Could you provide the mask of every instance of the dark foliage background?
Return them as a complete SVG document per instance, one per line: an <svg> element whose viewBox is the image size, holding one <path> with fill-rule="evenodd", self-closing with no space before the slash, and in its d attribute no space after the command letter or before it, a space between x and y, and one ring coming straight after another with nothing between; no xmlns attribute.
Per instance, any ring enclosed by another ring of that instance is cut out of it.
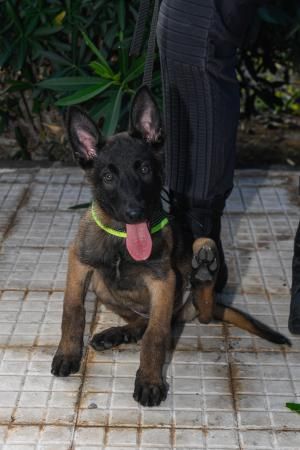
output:
<svg viewBox="0 0 300 450"><path fill-rule="evenodd" d="M62 113L67 105L82 104L102 127L105 134L112 134L117 129L126 127L129 100L140 85L143 71L144 55L137 59L128 58L128 54L137 12L139 1L113 0L50 0L0 0L0 18L2 26L0 32L0 78L1 86L0 109L0 134L6 143L10 140L18 142L18 150L13 154L14 158L34 159L45 156L50 159L64 159L64 143L62 121ZM285 112L300 113L300 88L297 77L300 37L300 4L298 0L273 1L272 4L260 9L258 22L253 24L252 41L248 47L240 52L238 70L241 88L242 116L248 117L269 109L275 114ZM157 57L153 88L161 101L159 62Z"/></svg>

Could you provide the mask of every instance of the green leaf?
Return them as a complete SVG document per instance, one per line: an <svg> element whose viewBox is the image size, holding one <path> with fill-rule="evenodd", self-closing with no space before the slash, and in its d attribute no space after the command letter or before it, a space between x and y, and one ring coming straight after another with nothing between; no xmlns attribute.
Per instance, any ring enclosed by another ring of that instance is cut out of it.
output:
<svg viewBox="0 0 300 450"><path fill-rule="evenodd" d="M287 33L286 39L290 39L300 31L300 23L296 24L288 34Z"/></svg>
<svg viewBox="0 0 300 450"><path fill-rule="evenodd" d="M61 77L51 78L41 81L37 86L41 88L50 89L56 91L64 91L68 90L70 91L85 88L89 86L94 86L100 82L99 78L95 77L81 77Z"/></svg>
<svg viewBox="0 0 300 450"><path fill-rule="evenodd" d="M82 33L84 40L86 44L99 60L106 68L108 72L112 77L113 75L113 73L110 67L107 62L103 56L93 43L86 34L82 30Z"/></svg>
<svg viewBox="0 0 300 450"><path fill-rule="evenodd" d="M9 80L7 81L10 85L9 88L6 90L9 92L14 92L27 90L32 88L32 84L28 82L22 81Z"/></svg>
<svg viewBox="0 0 300 450"><path fill-rule="evenodd" d="M39 58L41 53L43 50L43 48L41 44L37 41L32 41L32 39L29 39L29 46L31 47L32 59L35 60Z"/></svg>
<svg viewBox="0 0 300 450"><path fill-rule="evenodd" d="M125 29L125 19L126 15L125 0L119 0L118 3L118 11L117 9L118 14L118 18L120 30L123 32Z"/></svg>
<svg viewBox="0 0 300 450"><path fill-rule="evenodd" d="M93 86L90 86L79 91L74 94L71 95L63 98L59 100L55 103L55 105L60 106L68 106L85 102L86 101L105 91L113 82L102 82L104 83L99 83Z"/></svg>
<svg viewBox="0 0 300 450"><path fill-rule="evenodd" d="M265 22L274 24L279 25L286 25L291 22L291 21L288 15L280 8L275 5L271 5L259 8L259 14L260 18L264 20Z"/></svg>
<svg viewBox="0 0 300 450"><path fill-rule="evenodd" d="M66 15L66 11L64 10L62 11L58 14L57 14L53 20L53 23L58 26L58 25L62 25L63 22Z"/></svg>
<svg viewBox="0 0 300 450"><path fill-rule="evenodd" d="M114 106L115 96L116 98L117 91L114 91L112 96L110 92L107 92L108 97L102 99L98 102L90 109L89 113L91 117L92 117L94 121L98 122L99 118L102 117L106 120L110 117Z"/></svg>
<svg viewBox="0 0 300 450"><path fill-rule="evenodd" d="M127 74L123 82L123 84L128 83L139 77L140 77L144 70L144 65L145 61L144 57L140 57L139 59L138 57L138 64L133 65Z"/></svg>
<svg viewBox="0 0 300 450"><path fill-rule="evenodd" d="M298 413L300 413L300 404L294 403L288 403L290 402L286 403L286 408L287 406L290 410L295 411Z"/></svg>
<svg viewBox="0 0 300 450"><path fill-rule="evenodd" d="M114 103L110 119L107 122L107 126L104 126L104 127L103 131L105 135L109 136L115 133L119 119L122 100L123 92L121 87L117 92L114 101Z"/></svg>
<svg viewBox="0 0 300 450"><path fill-rule="evenodd" d="M100 63L96 61L91 61L93 62L89 63L89 66L96 74L105 79L114 79L114 73L112 77L111 70L110 73L107 69L107 67Z"/></svg>
<svg viewBox="0 0 300 450"><path fill-rule="evenodd" d="M116 24L111 24L113 25L110 25L108 30L105 34L104 37L104 41L105 45L109 48L112 48L117 36L118 36L118 28Z"/></svg>
<svg viewBox="0 0 300 450"><path fill-rule="evenodd" d="M128 57L129 51L128 47L125 43L124 41L120 43L118 47L118 55L120 70L123 76L125 75L128 70Z"/></svg>
<svg viewBox="0 0 300 450"><path fill-rule="evenodd" d="M37 29L33 34L33 36L39 37L51 35L56 33L63 29L63 27L61 26L45 26Z"/></svg>
<svg viewBox="0 0 300 450"><path fill-rule="evenodd" d="M17 71L21 70L24 64L26 58L27 46L27 40L25 40L22 36L20 39L20 43L18 51L18 55L16 67L16 71Z"/></svg>
<svg viewBox="0 0 300 450"><path fill-rule="evenodd" d="M54 52L50 51L42 51L41 54L41 56L43 56L48 59L53 63L60 64L58 65L70 66L73 64L67 59Z"/></svg>
<svg viewBox="0 0 300 450"><path fill-rule="evenodd" d="M7 12L8 16L12 19L16 26L18 30L21 35L23 34L23 31L22 24L17 15L15 11L15 7L12 6L10 0L9 0L5 2L6 4Z"/></svg>
<svg viewBox="0 0 300 450"><path fill-rule="evenodd" d="M33 18L32 18L29 23L28 26L25 27L25 34L27 37L31 34L38 24L39 22L39 17L37 16Z"/></svg>
<svg viewBox="0 0 300 450"><path fill-rule="evenodd" d="M10 45L12 46L6 46L5 51L2 47L0 54L0 68L2 68L6 63L9 59L11 55L14 48L14 45Z"/></svg>

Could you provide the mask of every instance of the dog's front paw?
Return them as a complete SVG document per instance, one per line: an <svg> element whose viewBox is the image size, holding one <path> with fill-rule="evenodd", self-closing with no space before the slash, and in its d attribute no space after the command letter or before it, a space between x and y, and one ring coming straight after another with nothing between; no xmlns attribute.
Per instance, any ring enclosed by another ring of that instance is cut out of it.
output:
<svg viewBox="0 0 300 450"><path fill-rule="evenodd" d="M164 383L162 379L160 383L151 383L143 380L143 377L137 374L133 396L135 400L144 406L152 407L154 406L158 406L161 402L165 400L167 396L168 387L166 383Z"/></svg>
<svg viewBox="0 0 300 450"><path fill-rule="evenodd" d="M56 376L65 377L73 373L79 372L81 360L81 355L75 354L66 355L59 351L58 350L54 357L52 362L51 373Z"/></svg>

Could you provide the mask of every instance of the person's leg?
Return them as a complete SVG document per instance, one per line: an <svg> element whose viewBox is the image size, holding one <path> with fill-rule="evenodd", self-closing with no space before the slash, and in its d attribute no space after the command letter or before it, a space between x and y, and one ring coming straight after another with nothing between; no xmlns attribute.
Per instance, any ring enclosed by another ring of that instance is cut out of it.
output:
<svg viewBox="0 0 300 450"><path fill-rule="evenodd" d="M224 0L162 0L158 24L158 41L160 52L163 82L165 123L167 139L166 148L166 161L167 183L172 194L175 211L182 214L195 239L202 236L211 237L217 244L220 255L220 271L216 289L221 290L226 283L227 273L220 239L221 219L226 199L232 190L235 159L235 149L236 133L239 116L239 87L235 75L236 49L242 43L245 32L254 15L257 6L255 1Z"/></svg>
<svg viewBox="0 0 300 450"><path fill-rule="evenodd" d="M296 234L294 244L294 250L292 266L292 280L291 299L289 320L288 323L289 331L294 334L300 334L300 221L298 227Z"/></svg>

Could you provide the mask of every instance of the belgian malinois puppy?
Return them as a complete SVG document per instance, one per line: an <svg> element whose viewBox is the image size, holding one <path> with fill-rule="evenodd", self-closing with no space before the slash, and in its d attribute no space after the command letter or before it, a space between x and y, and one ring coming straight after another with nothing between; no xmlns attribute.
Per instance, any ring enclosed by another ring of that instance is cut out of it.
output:
<svg viewBox="0 0 300 450"><path fill-rule="evenodd" d="M84 298L90 281L99 300L124 319L128 325L108 329L92 337L90 344L95 350L104 350L124 343L142 340L140 362L135 381L134 398L143 405L150 406L158 405L166 398L167 388L162 375L166 351L173 323L192 319L198 316L199 320L207 322L212 318L228 321L271 341L281 344L289 344L288 339L240 311L214 302L214 285L218 268L218 257L215 243L209 239L198 239L194 244L186 242L179 226L169 221L162 208L160 195L163 181L162 164L163 135L159 110L147 87L142 87L133 99L129 131L104 139L91 119L78 108L70 108L68 116L68 134L75 158L86 173L92 187L93 202L91 207L82 218L77 236L69 251L69 261L62 322L62 337L52 364L52 374L59 376L66 376L79 370L82 354L85 319ZM195 284L194 298L183 305L183 293L189 280L192 258Z"/></svg>

